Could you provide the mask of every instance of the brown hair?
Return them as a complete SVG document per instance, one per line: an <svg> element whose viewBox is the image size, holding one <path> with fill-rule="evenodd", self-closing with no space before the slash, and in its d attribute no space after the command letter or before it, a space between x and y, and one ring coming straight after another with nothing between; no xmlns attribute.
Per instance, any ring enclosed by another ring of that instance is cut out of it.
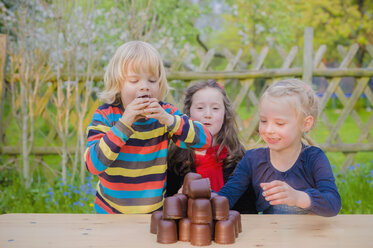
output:
<svg viewBox="0 0 373 248"><path fill-rule="evenodd" d="M205 81L199 82L187 88L185 95L183 113L190 116L190 107L191 109L193 95L198 91L205 88L213 88L218 90L223 96L225 111L223 124L216 138L216 143L220 145L216 158L218 161L218 156L225 146L228 150L228 156L223 161L223 168L235 167L242 158L245 152L244 146L240 142L238 137L237 126L235 120L235 113L225 90L214 80ZM175 146L177 145L172 144L169 151L168 162L168 168L178 175L183 175L190 171L194 170L194 151L189 149L182 149Z"/></svg>

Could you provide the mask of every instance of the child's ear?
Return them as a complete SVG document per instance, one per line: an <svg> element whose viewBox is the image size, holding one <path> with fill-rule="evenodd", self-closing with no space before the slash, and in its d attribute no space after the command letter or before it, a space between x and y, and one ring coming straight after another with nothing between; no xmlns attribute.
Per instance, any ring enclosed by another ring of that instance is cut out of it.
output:
<svg viewBox="0 0 373 248"><path fill-rule="evenodd" d="M312 127L314 122L314 118L313 117L309 115L310 116L305 117L304 119L303 128L303 132L308 132Z"/></svg>

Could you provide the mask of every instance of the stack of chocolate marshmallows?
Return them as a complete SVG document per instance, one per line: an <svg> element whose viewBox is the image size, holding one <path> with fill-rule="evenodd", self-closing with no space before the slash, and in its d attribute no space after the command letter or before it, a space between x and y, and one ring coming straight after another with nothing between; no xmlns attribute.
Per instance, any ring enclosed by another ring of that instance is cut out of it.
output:
<svg viewBox="0 0 373 248"><path fill-rule="evenodd" d="M209 179L203 179L198 173L189 173L185 176L182 193L169 197L165 198L164 202L163 211L157 211L152 214L151 221L150 232L157 235L157 242L166 244L178 242L178 240L191 242L192 245L201 246L210 245L213 239L216 243L223 244L231 244L235 242L235 239L242 230L240 213L229 209L228 199L215 193L211 193Z"/></svg>

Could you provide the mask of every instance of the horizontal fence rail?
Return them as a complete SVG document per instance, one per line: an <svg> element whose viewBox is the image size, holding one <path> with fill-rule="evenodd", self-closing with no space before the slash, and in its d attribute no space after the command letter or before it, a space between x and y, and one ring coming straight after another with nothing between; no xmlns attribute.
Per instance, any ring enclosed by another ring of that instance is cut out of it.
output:
<svg viewBox="0 0 373 248"><path fill-rule="evenodd" d="M175 72L167 72L167 80L183 80L187 81L192 80L202 80L213 79L217 80L230 79L251 79L262 78L266 79L273 78L296 77L302 77L303 73L303 68L293 68L289 69L263 69L256 71L249 70L245 71L223 71L219 72L217 71ZM315 69L311 72L313 77L323 77L327 78L338 77L373 77L373 68L354 68L348 69L330 68L328 69ZM98 73L89 78L85 74L69 75L61 75L58 80L67 81L75 81L75 79L84 83L88 80L91 80L97 82L103 80L103 73ZM53 75L45 78L45 81L52 82L58 81L56 75ZM19 81L21 77L17 74L13 76L15 81Z"/></svg>
<svg viewBox="0 0 373 248"><path fill-rule="evenodd" d="M1 101L0 154L12 157L28 154L30 159L43 162L46 155L61 155L64 159L61 163L71 162L75 167L79 164L83 169L83 157L85 146L85 130L91 119L94 111L101 103L97 97L97 93L102 87L103 73L78 74L49 73L40 78L40 74L30 74L27 79L21 70L13 70L0 75L5 81L1 79ZM325 135L317 145L329 152L342 152L345 156L344 167L352 163L358 152L373 152L373 112L363 120L358 110L358 106L368 109L373 107L372 79L373 75L373 46L367 46L371 60L367 67L361 69L354 66L353 59L359 49L355 43L347 50L340 49L342 60L337 68L329 68L321 61L326 49L323 45L316 51L309 51L303 54L314 54L310 62L313 83L320 98L321 108L319 119L319 125ZM282 56L283 63L280 68L270 69L264 67L264 63L269 51L269 47L264 47L253 59L252 68L245 70L239 69L241 51L235 55L229 54L225 57L227 64L224 70L216 71L211 64L213 57L213 50L207 51L200 59L200 66L194 71L179 71L172 66L167 73L167 77L172 88L166 100L181 108L185 88L196 80L216 79L225 87L234 107L238 114L236 119L242 139L247 148L259 146L257 129L259 121L258 106L260 96L266 87L278 79L293 77L302 78L307 70L301 67L291 67L297 55L298 48L293 47L289 53ZM359 133L354 141L344 141L340 134L346 130L344 125L348 120L353 122ZM337 99L340 108L335 121L330 120L326 112ZM1 60L0 69L5 67L5 45L1 45L6 37L0 36ZM348 78L349 91L346 92L346 78ZM18 60L13 56L13 62ZM182 62L182 57L177 59Z"/></svg>

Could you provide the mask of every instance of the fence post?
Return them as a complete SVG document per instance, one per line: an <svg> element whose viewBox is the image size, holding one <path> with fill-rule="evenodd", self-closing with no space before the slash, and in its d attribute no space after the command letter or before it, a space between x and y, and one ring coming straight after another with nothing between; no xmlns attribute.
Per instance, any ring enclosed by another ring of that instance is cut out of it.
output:
<svg viewBox="0 0 373 248"><path fill-rule="evenodd" d="M311 27L306 27L304 31L304 43L303 62L303 81L310 85L312 84L312 80L313 60L313 54L312 56L313 50L313 28Z"/></svg>
<svg viewBox="0 0 373 248"><path fill-rule="evenodd" d="M3 131L4 133L3 126L3 121L5 97L5 64L6 58L6 35L4 34L0 34L0 153L3 139Z"/></svg>

